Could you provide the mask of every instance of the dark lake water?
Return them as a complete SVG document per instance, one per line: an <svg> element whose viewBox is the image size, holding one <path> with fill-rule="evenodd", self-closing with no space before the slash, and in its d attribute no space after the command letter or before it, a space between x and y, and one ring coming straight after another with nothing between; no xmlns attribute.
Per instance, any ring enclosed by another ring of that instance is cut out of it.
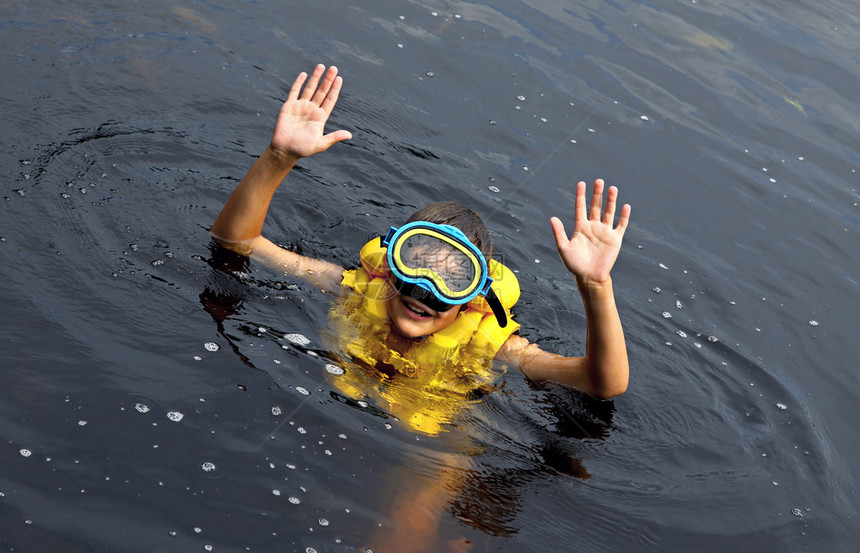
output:
<svg viewBox="0 0 860 553"><path fill-rule="evenodd" d="M361 551L419 481L455 474L430 552L469 539L473 551L855 551L858 514L860 307L860 14L851 0L495 2L177 1L72 3L44 0L0 3L0 302L0 544L4 551L255 552ZM207 231L229 193L266 144L279 104L296 74L319 62L338 65L346 85L329 125L350 130L355 138L299 165L274 201L266 235L310 255L354 266L361 244L427 203L448 198L474 206L489 223L500 259L518 271L524 294L516 311L524 335L553 351L574 356L584 351L584 313L571 279L557 258L547 222L551 215L571 216L575 181L606 178L633 207L633 220L613 276L631 357L630 391L611 402L597 402L558 388L538 388L509 372L504 388L474 405L456 434L417 436L368 406L344 403L334 396L322 340L329 298L252 264L241 279L221 271ZM473 468L459 471L451 459L467 459Z"/></svg>

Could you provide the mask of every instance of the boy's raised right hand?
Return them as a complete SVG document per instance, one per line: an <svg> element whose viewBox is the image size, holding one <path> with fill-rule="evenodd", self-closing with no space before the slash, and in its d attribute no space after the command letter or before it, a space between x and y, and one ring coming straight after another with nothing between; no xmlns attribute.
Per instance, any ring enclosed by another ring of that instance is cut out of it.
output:
<svg viewBox="0 0 860 553"><path fill-rule="evenodd" d="M284 157L289 162L324 151L337 142L352 138L351 133L345 130L338 130L324 135L324 127L337 101L343 82L342 77L337 76L337 68L332 66L326 71L324 65L320 64L315 67L306 85L307 73L303 72L298 75L291 88L287 99L280 110L269 148L274 153Z"/></svg>

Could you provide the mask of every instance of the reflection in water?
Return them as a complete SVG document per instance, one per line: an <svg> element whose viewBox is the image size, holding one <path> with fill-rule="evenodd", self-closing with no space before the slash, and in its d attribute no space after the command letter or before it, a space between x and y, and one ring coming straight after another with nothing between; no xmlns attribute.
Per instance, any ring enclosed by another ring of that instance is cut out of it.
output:
<svg viewBox="0 0 860 553"><path fill-rule="evenodd" d="M469 540L450 536L455 532L454 519L489 536L510 538L520 531L516 521L522 498L538 482L567 477L585 480L591 477L576 455L577 443L582 440L603 440L608 434L613 414L612 402L602 402L560 388L548 391L519 379L524 388L519 398L502 387L457 401L457 413L448 409L443 426L434 426L429 435L437 437L434 448L405 447L399 468L387 471L379 510L388 512L385 523L370 539L375 551L424 551L457 550ZM421 388L411 389L407 378L393 379L391 374L327 350L313 352L345 370L339 377L326 372L332 399L366 415L383 418L421 436L428 434L401 414L406 396L421 396L428 393ZM250 285L272 286L272 282L254 283L248 278L249 258L221 247L212 241L207 262L214 272L200 295L200 302L216 323L219 332L246 366L261 370L243 350L241 338L226 331L224 322L240 315L245 301L239 287ZM235 328L247 330L247 336L256 336L257 325L240 324ZM529 436L525 442L508 438L512 435ZM342 393L347 378L350 394ZM446 511L455 518L449 521L443 516ZM434 400L452 402L442 397Z"/></svg>

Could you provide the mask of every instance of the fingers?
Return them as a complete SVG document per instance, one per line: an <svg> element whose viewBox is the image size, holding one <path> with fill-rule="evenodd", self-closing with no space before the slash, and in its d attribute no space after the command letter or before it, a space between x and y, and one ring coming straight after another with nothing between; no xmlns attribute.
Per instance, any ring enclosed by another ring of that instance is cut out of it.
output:
<svg viewBox="0 0 860 553"><path fill-rule="evenodd" d="M568 241L564 226L561 220L556 217L552 217L550 221L552 228L553 234L559 251L560 253Z"/></svg>
<svg viewBox="0 0 860 553"><path fill-rule="evenodd" d="M314 69L309 78L307 73L301 72L292 85L286 102L301 100L308 101L319 106L329 115L336 104L344 80L338 76L338 69L334 66L329 67L327 72L324 65L318 64Z"/></svg>
<svg viewBox="0 0 860 553"><path fill-rule="evenodd" d="M586 183L583 181L579 181L577 185L575 204L575 219L576 223L587 219L585 195L586 189Z"/></svg>
<svg viewBox="0 0 860 553"><path fill-rule="evenodd" d="M618 192L617 187L611 186L607 191L607 197L605 209L603 215L603 223L611 226L614 220Z"/></svg>
<svg viewBox="0 0 860 553"><path fill-rule="evenodd" d="M318 89L313 96L311 101L316 104L321 106L327 98L327 96L335 83L339 80L342 84L342 79L337 79L338 68L332 65L325 74L325 76Z"/></svg>
<svg viewBox="0 0 860 553"><path fill-rule="evenodd" d="M310 101L315 92L320 79L325 69L325 65L318 64L311 75L301 95L300 99Z"/></svg>
<svg viewBox="0 0 860 553"><path fill-rule="evenodd" d="M288 95L287 101L294 101L298 99L299 93L308 75L304 72L301 72L297 77L292 85Z"/></svg>
<svg viewBox="0 0 860 553"><path fill-rule="evenodd" d="M597 179L594 184L590 205L590 209L586 212L586 183L582 181L577 183L575 210L575 219L578 229L580 223L589 220L612 226L616 215L618 195L618 188L612 185L606 189L606 204L604 208L603 203L604 189L605 185L603 179ZM628 225L631 209L630 204L625 204L622 208L620 217L617 227L623 229Z"/></svg>
<svg viewBox="0 0 860 553"><path fill-rule="evenodd" d="M622 208L617 227L623 233L627 228L632 210L631 206L628 204L624 204Z"/></svg>
<svg viewBox="0 0 860 553"><path fill-rule="evenodd" d="M343 80L340 76L333 77L329 89L321 102L320 106L326 113L326 115L330 115L337 101L342 86ZM333 67L332 68L336 74L337 69ZM330 74L332 74L330 69ZM315 100L316 102L316 95Z"/></svg>
<svg viewBox="0 0 860 553"><path fill-rule="evenodd" d="M590 220L599 221L603 202L602 193L603 193L604 181L600 179L595 180L591 202Z"/></svg>
<svg viewBox="0 0 860 553"><path fill-rule="evenodd" d="M336 143L345 140L351 139L352 135L349 131L343 130L338 130L323 136L322 139L325 145L324 148L327 149Z"/></svg>

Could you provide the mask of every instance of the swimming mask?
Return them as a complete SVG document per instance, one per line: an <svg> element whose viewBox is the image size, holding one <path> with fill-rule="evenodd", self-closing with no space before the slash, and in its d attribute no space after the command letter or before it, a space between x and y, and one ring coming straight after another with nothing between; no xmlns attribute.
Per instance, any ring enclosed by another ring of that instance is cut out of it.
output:
<svg viewBox="0 0 860 553"><path fill-rule="evenodd" d="M445 311L454 306L466 304L478 296L484 296L501 326L505 327L508 321L503 308L491 286L494 279L490 277L486 259L479 249L456 227L423 221L414 221L398 228L392 227L381 243L387 248L386 257L395 288L402 293L411 296L435 311Z"/></svg>

